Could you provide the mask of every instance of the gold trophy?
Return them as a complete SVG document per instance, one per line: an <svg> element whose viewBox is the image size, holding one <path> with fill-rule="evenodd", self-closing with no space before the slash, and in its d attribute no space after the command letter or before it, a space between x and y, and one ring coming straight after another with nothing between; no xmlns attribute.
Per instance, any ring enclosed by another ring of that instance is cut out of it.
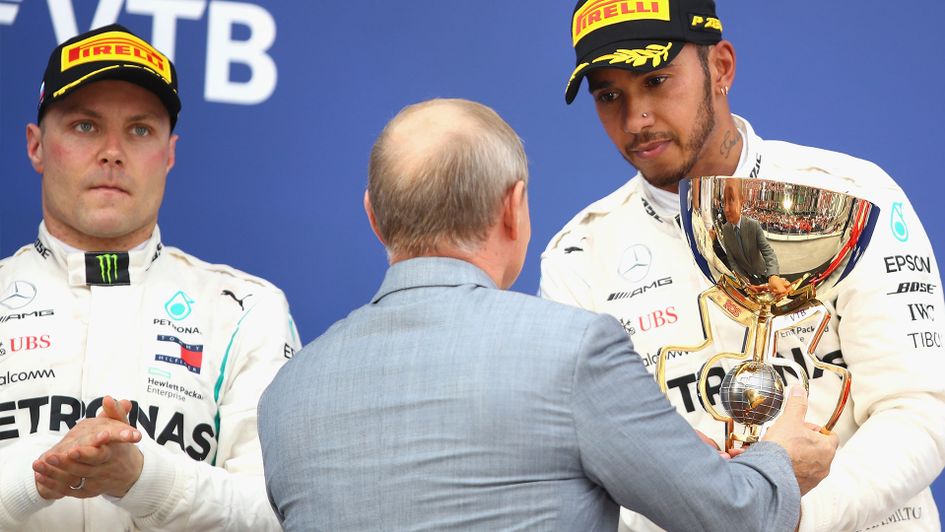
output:
<svg viewBox="0 0 945 532"><path fill-rule="evenodd" d="M656 376L662 392L667 392L666 363L670 351L703 351L714 343L709 311L710 302L721 309L721 313L747 330L741 352L717 352L703 366L698 379L699 397L706 411L716 420L725 423L725 450L733 450L736 441L744 445L759 441L763 427L777 417L781 411L785 384L775 366L792 367L792 362L776 356L778 333L804 323L816 323L815 332L804 350L815 368L836 374L842 381L833 414L823 423L823 432L829 432L837 421L847 401L851 383L850 373L843 367L821 361L813 353L831 317L828 309L816 299L817 289L830 289L850 272L865 249L880 210L875 205L850 193L842 180L832 180L821 174L798 173L773 180L719 176L696 178L680 182L681 223L698 266L714 286L699 295L698 301L705 341L698 346L664 346L658 353ZM707 398L709 370L725 360L735 364L724 375L719 391L723 414ZM792 371L809 391L806 371ZM743 429L736 432L736 422Z"/></svg>

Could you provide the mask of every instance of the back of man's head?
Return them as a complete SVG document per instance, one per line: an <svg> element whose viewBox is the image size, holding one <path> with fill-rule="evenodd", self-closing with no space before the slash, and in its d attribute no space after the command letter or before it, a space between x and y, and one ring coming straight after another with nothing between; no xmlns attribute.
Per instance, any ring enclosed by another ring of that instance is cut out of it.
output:
<svg viewBox="0 0 945 532"><path fill-rule="evenodd" d="M461 99L434 99L406 107L386 125L375 143L370 157L368 191L377 231L392 256L407 257L434 255L447 249L473 252L484 242L491 226L497 221L505 194L519 181L528 182L527 161L521 141L509 125L491 109L481 104Z"/></svg>

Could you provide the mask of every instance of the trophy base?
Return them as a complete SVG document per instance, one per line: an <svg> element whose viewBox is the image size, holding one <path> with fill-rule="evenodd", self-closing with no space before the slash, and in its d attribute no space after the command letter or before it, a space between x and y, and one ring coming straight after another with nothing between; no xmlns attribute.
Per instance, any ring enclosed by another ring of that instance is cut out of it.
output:
<svg viewBox="0 0 945 532"><path fill-rule="evenodd" d="M742 447L744 447L750 444L756 443L762 439L762 433L761 426L755 425L757 426L746 426L746 433L730 433L730 438L735 442L740 442Z"/></svg>

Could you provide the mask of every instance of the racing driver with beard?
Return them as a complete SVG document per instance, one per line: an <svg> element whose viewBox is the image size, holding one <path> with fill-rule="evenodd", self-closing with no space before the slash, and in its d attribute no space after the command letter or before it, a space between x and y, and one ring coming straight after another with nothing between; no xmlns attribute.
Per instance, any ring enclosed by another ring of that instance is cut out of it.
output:
<svg viewBox="0 0 945 532"><path fill-rule="evenodd" d="M121 26L111 25L77 36L54 49L44 75L37 122L27 126L27 155L40 175L43 216L37 240L0 262L0 481L0 530L113 531L144 530L276 530L280 527L266 497L255 410L262 391L299 344L283 293L270 283L223 265L211 265L163 243L156 223L168 172L174 164L177 136L173 131L180 107L175 68L165 56Z"/></svg>
<svg viewBox="0 0 945 532"><path fill-rule="evenodd" d="M821 298L833 316L814 354L823 361L846 366L852 374L851 398L834 429L842 443L827 479L803 497L800 531L909 530L941 530L938 513L929 486L945 465L945 351L941 348L945 316L939 273L927 234L900 187L877 165L844 154L760 138L745 119L730 113L727 97L736 72L734 47L723 39L713 0L599 1L579 1L570 26L578 62L565 91L570 104L585 77L601 123L615 146L638 173L622 187L578 213L551 241L542 255L540 293L544 297L617 317L651 372L661 345L698 345L703 339L696 295L710 286L694 262L679 225L678 182L688 176L725 175L760 177L813 168L830 176L855 181L859 188L873 190L881 214L871 241L854 272ZM721 425L702 409L696 391L698 374L710 353L671 352L667 366L668 397L694 428L715 438L722 435ZM777 354L796 361L811 379L809 422L822 424L834 407L842 382L832 373L814 370L801 353L812 332L802 328L780 332ZM717 318L712 322L718 344L739 351L745 329ZM625 509L621 527L632 530L654 530L655 526Z"/></svg>

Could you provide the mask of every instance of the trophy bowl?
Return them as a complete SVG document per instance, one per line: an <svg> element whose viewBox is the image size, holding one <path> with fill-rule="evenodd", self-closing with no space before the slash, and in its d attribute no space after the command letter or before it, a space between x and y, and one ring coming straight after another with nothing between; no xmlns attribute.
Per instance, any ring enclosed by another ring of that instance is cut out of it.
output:
<svg viewBox="0 0 945 532"><path fill-rule="evenodd" d="M760 440L763 428L781 413L785 384L775 367L792 364L776 356L778 332L812 321L817 327L804 352L816 368L836 374L843 381L831 416L822 423L824 432L831 430L840 415L849 395L851 375L845 368L819 360L813 353L830 319L830 311L816 298L819 290L824 295L852 271L869 242L880 209L857 193L844 189L844 181L820 173L800 172L771 179L724 176L709 176L680 181L681 224L697 266L713 286L700 294L698 300L705 342L696 346L664 346L658 353L656 379L665 394L667 354L671 351L702 351L714 345L708 305L717 305L725 317L747 330L741 352L715 352L704 365L698 379L699 397L704 408L713 418L725 424L725 450L733 449L735 441L747 444ZM708 370L726 360L733 365L726 373L719 391L723 414L707 399ZM806 373L793 371L805 387L809 390ZM740 433L735 430L736 422L744 429Z"/></svg>

